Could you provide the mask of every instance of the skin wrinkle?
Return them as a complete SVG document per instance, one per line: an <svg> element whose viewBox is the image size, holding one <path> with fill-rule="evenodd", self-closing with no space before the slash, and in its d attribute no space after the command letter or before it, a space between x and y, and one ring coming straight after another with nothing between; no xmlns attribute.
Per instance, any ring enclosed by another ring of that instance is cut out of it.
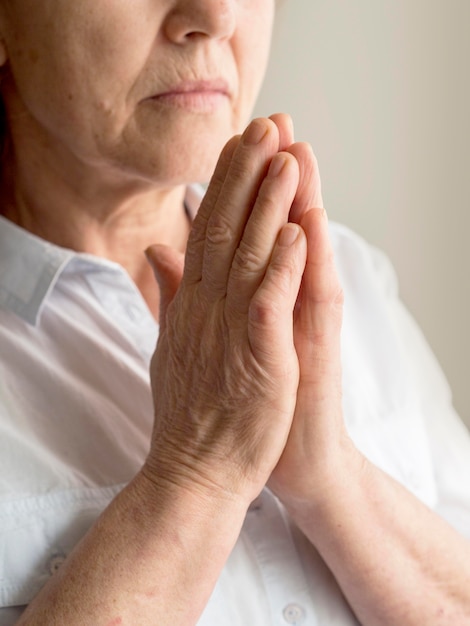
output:
<svg viewBox="0 0 470 626"><path fill-rule="evenodd" d="M290 521L315 547L363 626L441 626L433 621L439 611L452 623L469 613L468 585L470 556L468 544L407 491L369 462L353 444L343 423L340 378L341 288L333 265L316 161L308 145L293 142L293 125L285 115L257 120L227 148L195 219L187 258L192 267L182 268L189 226L183 202L187 183L209 179L220 151L230 135L242 132L260 86L268 55L274 0L164 0L108 1L12 0L0 5L0 57L5 65L1 91L7 108L12 150L4 171L2 195L9 220L56 244L117 261L135 282L156 320L162 303L162 328L151 366L155 424L144 466L110 504L29 607L19 625L34 626L52 622L72 626L121 619L124 624L186 626L197 622L238 538L250 504L266 484L285 508ZM181 80L222 78L230 92L205 110L173 98ZM88 357L75 366L69 354L70 377L82 367L86 378L113 395L112 380ZM290 216L298 234L291 246L279 245ZM267 175L269 164L282 157L287 162L277 178ZM146 249L162 293L161 304L151 268L140 251ZM124 417L133 420L132 407Z"/></svg>

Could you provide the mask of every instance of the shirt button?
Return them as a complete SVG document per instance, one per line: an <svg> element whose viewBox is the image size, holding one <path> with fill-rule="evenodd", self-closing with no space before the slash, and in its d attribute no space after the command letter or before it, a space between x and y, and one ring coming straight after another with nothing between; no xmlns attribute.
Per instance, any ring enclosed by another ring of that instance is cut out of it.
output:
<svg viewBox="0 0 470 626"><path fill-rule="evenodd" d="M283 616L286 622L289 624L297 625L302 623L305 617L305 613L302 607L297 604L292 603L286 606L283 611Z"/></svg>
<svg viewBox="0 0 470 626"><path fill-rule="evenodd" d="M67 557L63 554L55 554L49 559L48 566L48 570L51 576L56 573Z"/></svg>

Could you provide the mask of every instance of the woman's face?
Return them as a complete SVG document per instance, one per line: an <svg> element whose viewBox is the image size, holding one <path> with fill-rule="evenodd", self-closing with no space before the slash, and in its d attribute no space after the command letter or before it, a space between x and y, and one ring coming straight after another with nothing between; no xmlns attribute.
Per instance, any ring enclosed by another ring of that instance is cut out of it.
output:
<svg viewBox="0 0 470 626"><path fill-rule="evenodd" d="M261 83L267 60L275 0L4 0L0 10L0 25L4 56L11 70L2 88L11 119L14 139L42 145L63 164L91 165L114 175L137 177L163 184L174 184L206 179L213 168L217 154L229 136L241 130L249 116Z"/></svg>

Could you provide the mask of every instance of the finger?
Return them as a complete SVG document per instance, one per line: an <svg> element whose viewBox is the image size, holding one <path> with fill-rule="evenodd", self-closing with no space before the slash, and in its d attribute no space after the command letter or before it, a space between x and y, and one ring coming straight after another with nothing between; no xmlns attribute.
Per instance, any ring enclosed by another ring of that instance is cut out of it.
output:
<svg viewBox="0 0 470 626"><path fill-rule="evenodd" d="M160 327L163 332L165 327L166 315L168 307L175 295L181 281L183 273L183 254L168 246L156 244L149 247L145 252L157 280L160 293Z"/></svg>
<svg viewBox="0 0 470 626"><path fill-rule="evenodd" d="M308 210L314 207L323 208L323 202L321 190L321 182L317 160L309 143L299 142L291 145L286 150L295 156L299 164L300 177L298 189L292 205L290 216L290 220L300 224L303 216Z"/></svg>
<svg viewBox="0 0 470 626"><path fill-rule="evenodd" d="M299 301L295 316L295 329L296 347L301 365L301 377L314 379L319 371L315 364L339 363L339 347L342 316L343 294L335 267L333 250L329 238L326 214L323 209L312 209L303 216L301 223L307 237L307 261Z"/></svg>
<svg viewBox="0 0 470 626"><path fill-rule="evenodd" d="M296 160L290 153L280 152L272 160L267 175L262 184L254 206L245 228L242 239L234 256L227 287L227 313L237 315L248 311L250 301L262 281L278 236L281 229L287 222L290 208L297 188L299 177L298 164Z"/></svg>
<svg viewBox="0 0 470 626"><path fill-rule="evenodd" d="M216 203L227 174L234 152L240 140L240 136L238 135L231 138L223 148L205 195L194 221L188 240L184 273L184 280L190 283L194 283L200 280L202 271L203 258L205 238L206 234L207 222L211 212Z"/></svg>
<svg viewBox="0 0 470 626"><path fill-rule="evenodd" d="M306 261L306 238L301 227L295 224L289 223L283 226L281 230L263 279L250 304L249 313L248 337L253 353L261 365L271 365L287 358L293 348L293 310L299 290Z"/></svg>
<svg viewBox="0 0 470 626"><path fill-rule="evenodd" d="M283 151L287 149L294 141L294 131L292 118L288 114L282 113L277 113L270 116L269 117L276 125L278 127L279 135L279 151Z"/></svg>
<svg viewBox="0 0 470 626"><path fill-rule="evenodd" d="M202 284L211 297L221 297L225 295L228 278L234 255L238 247L247 221L256 200L260 186L266 175L271 158L278 152L279 134L276 125L269 119L259 118L252 121L243 135L233 155L228 171L214 207L210 214L207 224L202 273Z"/></svg>

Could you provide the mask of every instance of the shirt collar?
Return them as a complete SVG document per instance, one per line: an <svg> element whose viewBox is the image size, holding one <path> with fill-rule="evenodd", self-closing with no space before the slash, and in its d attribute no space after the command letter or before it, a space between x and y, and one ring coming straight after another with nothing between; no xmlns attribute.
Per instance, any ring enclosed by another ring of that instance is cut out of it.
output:
<svg viewBox="0 0 470 626"><path fill-rule="evenodd" d="M13 312L30 324L35 325L38 320L42 306L48 294L52 289L62 269L73 255L73 251L59 247L39 238L14 224L5 218L0 216L0 307Z"/></svg>
<svg viewBox="0 0 470 626"><path fill-rule="evenodd" d="M52 290L62 271L71 259L78 255L72 250L57 246L38 237L0 216L0 308L11 311L30 324L36 325L43 307L48 295ZM197 186L189 186L186 191L185 206L190 218L194 218L200 203L202 192L201 188Z"/></svg>
<svg viewBox="0 0 470 626"><path fill-rule="evenodd" d="M204 194L204 188L200 185L191 185L187 187L184 202L189 218L193 221L199 208L202 198Z"/></svg>

